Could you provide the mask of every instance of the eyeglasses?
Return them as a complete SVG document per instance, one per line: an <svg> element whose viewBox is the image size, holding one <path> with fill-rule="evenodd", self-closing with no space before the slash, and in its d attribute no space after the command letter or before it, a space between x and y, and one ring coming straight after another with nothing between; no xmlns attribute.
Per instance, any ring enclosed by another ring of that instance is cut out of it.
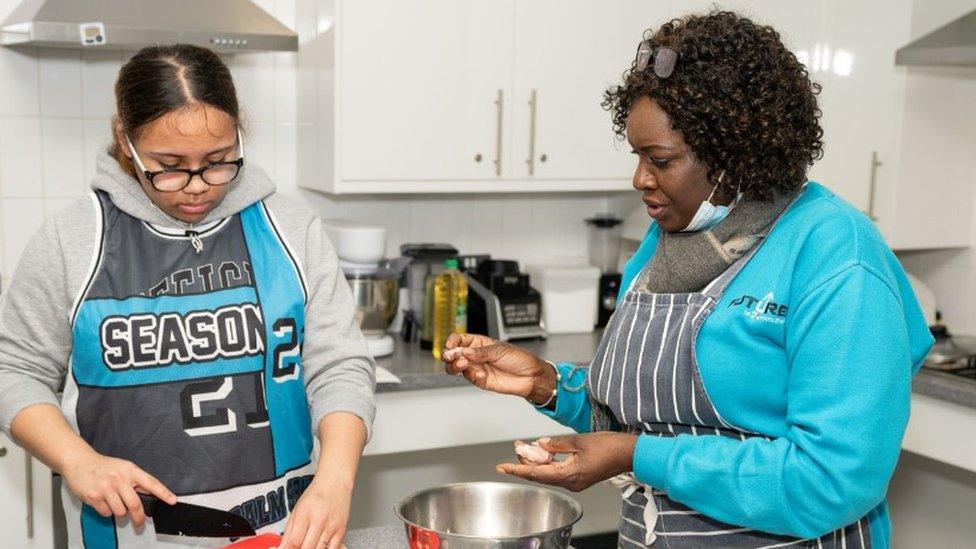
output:
<svg viewBox="0 0 976 549"><path fill-rule="evenodd" d="M204 182L212 186L220 186L232 182L239 174L244 162L244 148L240 128L237 132L240 157L236 160L215 162L197 169L171 168L155 171L147 170L127 134L125 138L136 165L153 187L159 192L174 192L179 191L187 187L194 177L199 175Z"/></svg>
<svg viewBox="0 0 976 549"><path fill-rule="evenodd" d="M660 78L668 78L673 72L679 56L679 52L667 47L659 47L655 49L649 40L644 40L639 45L635 61L635 70L642 73L647 67L649 63L653 60L653 73Z"/></svg>

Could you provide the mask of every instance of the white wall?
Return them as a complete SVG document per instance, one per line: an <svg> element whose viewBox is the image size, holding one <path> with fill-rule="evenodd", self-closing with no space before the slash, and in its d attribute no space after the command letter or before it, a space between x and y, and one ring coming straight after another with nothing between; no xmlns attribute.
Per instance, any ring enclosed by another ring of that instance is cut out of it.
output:
<svg viewBox="0 0 976 549"><path fill-rule="evenodd" d="M336 199L298 189L296 184L297 144L296 94L298 73L293 53L242 54L228 58L245 112L249 157L268 171L283 192L304 194L320 216L346 218L381 224L389 229L388 253L395 254L401 242L448 241L467 253L485 253L525 260L546 256L586 256L584 218L609 207L604 194L573 195L414 196ZM127 56L120 53L100 51L20 51L0 47L0 267L5 287L27 242L45 218L85 193L94 169L95 152L109 140L109 119L115 111L112 90L119 67ZM297 13L313 13L315 0L255 0L260 5L294 29ZM19 0L0 0L0 20L4 20Z"/></svg>
<svg viewBox="0 0 976 549"><path fill-rule="evenodd" d="M120 66L127 56L117 52L99 51L15 50L0 47L0 272L9 277L29 239L46 218L86 192L93 173L96 151L109 142L110 119L114 112L113 86ZM294 190L295 97L293 54L261 54L231 58L230 62L245 109L250 141L249 155L271 173L283 189ZM260 2L284 19L294 12L293 2ZM0 20L5 18L20 0L0 0Z"/></svg>

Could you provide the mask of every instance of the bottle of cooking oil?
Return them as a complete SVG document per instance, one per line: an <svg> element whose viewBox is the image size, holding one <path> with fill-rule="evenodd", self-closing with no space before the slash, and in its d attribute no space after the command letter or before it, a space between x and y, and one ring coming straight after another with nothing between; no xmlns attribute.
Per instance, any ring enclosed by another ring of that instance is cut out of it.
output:
<svg viewBox="0 0 976 549"><path fill-rule="evenodd" d="M450 259L445 262L446 270L438 274L434 281L433 356L439 360L446 341L452 332L465 332L467 328L467 311L468 285L465 275L458 270L458 260Z"/></svg>

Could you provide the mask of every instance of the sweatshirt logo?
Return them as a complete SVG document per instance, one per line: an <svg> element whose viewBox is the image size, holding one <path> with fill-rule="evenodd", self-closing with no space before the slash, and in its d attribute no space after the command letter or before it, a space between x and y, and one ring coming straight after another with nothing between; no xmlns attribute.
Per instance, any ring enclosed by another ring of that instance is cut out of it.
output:
<svg viewBox="0 0 976 549"><path fill-rule="evenodd" d="M780 325L785 323L785 318L788 312L788 305L775 302L774 292L770 292L761 298L749 295L743 295L734 299L729 303L728 307L742 308L744 316L755 321L766 322Z"/></svg>

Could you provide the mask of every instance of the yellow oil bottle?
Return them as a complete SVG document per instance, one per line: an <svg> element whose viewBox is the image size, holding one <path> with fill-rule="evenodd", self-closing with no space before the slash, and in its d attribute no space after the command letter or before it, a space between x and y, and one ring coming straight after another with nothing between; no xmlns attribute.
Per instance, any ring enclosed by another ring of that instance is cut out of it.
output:
<svg viewBox="0 0 976 549"><path fill-rule="evenodd" d="M433 327L433 356L439 360L443 349L450 334L454 332L465 332L467 328L467 313L468 285L465 275L458 270L458 262L454 259L450 259L445 262L446 270L438 274L434 280Z"/></svg>

